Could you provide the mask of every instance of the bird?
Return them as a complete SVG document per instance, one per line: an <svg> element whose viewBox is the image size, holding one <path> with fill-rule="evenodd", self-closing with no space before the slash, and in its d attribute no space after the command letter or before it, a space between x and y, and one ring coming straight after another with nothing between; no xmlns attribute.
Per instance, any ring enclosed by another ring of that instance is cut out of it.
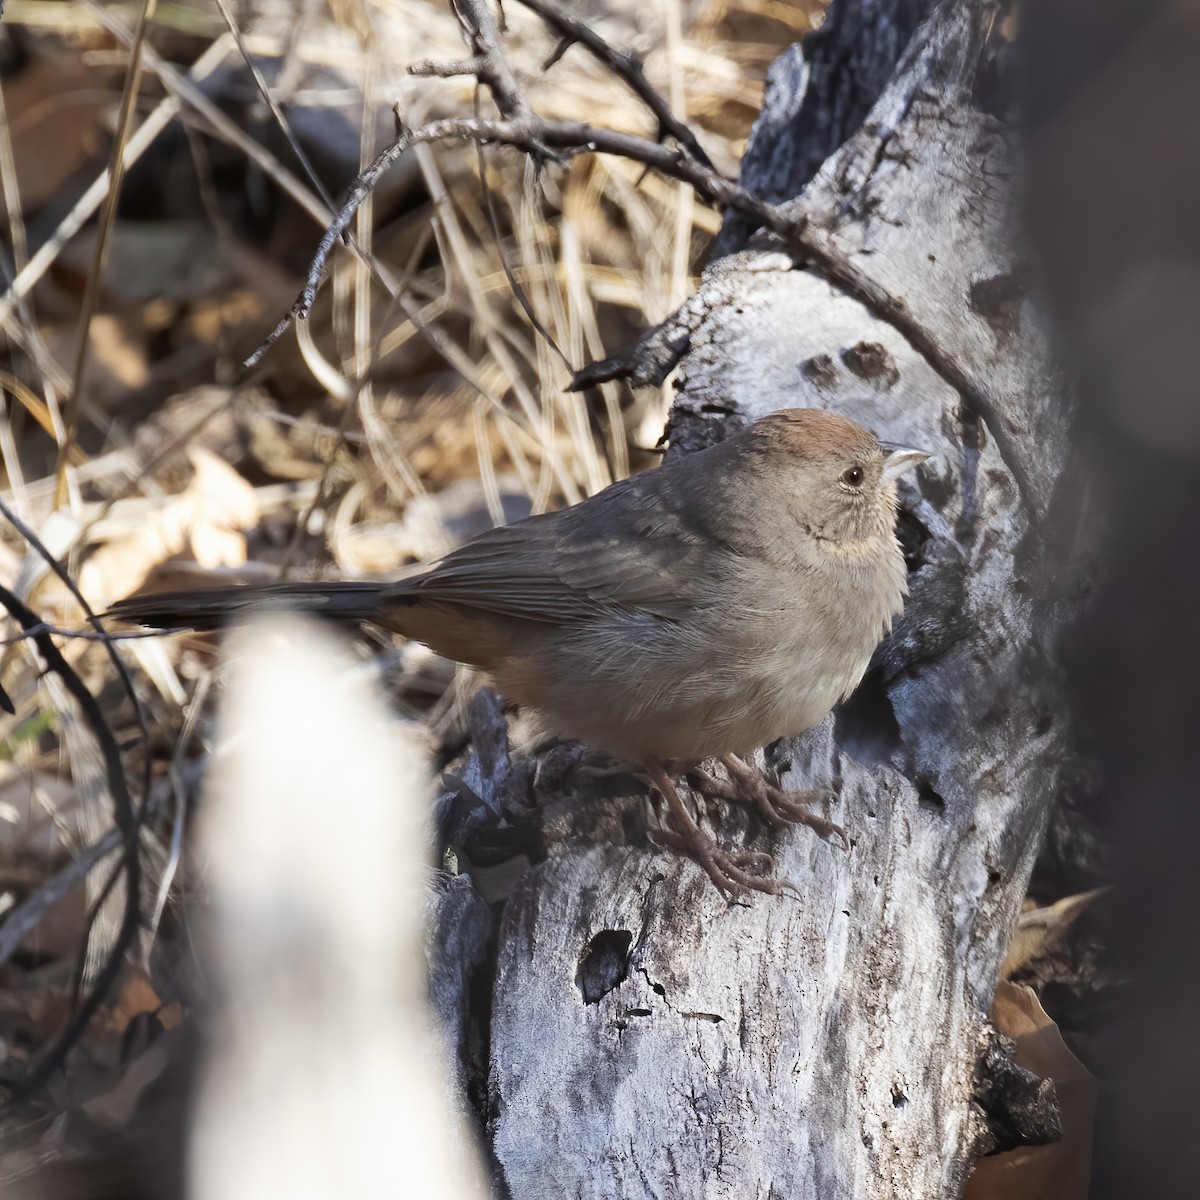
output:
<svg viewBox="0 0 1200 1200"><path fill-rule="evenodd" d="M857 687L907 595L907 569L896 533L897 479L930 456L921 450L887 443L853 420L823 409L775 410L712 445L611 485L574 505L490 529L417 574L387 582L324 582L212 587L129 597L108 610L113 619L161 628L214 629L263 602L287 605L341 621L379 626L484 671L508 700L536 712L546 729L639 768L666 803L670 825L658 839L692 857L729 899L793 886L762 867L765 856L724 849L692 817L671 777L686 776L701 792L751 804L775 827L803 823L827 838L845 832L815 811L828 793L787 792L744 761L757 748L815 726ZM707 759L723 763L727 783L700 769Z"/></svg>

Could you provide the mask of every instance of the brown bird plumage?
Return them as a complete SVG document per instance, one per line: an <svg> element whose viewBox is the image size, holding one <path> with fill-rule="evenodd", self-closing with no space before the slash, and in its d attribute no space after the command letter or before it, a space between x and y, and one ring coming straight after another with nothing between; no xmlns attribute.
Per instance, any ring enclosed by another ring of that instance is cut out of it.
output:
<svg viewBox="0 0 1200 1200"><path fill-rule="evenodd" d="M645 767L670 806L679 841L725 891L778 890L778 882L744 871L746 856L722 852L693 824L663 766L687 769L710 757L724 760L734 787L700 776L723 794L753 799L774 823L801 821L828 833L841 830L809 812L811 799L772 788L734 757L814 725L855 688L906 595L905 565L894 532L897 476L927 456L917 451L883 446L866 429L844 418L819 410L785 410L769 415L717 445L614 485L579 504L488 531L421 574L388 584L326 583L215 589L131 598L112 609L113 617L159 626L214 627L249 605L270 598L336 618L375 623L488 672L506 697L538 711L550 729Z"/></svg>

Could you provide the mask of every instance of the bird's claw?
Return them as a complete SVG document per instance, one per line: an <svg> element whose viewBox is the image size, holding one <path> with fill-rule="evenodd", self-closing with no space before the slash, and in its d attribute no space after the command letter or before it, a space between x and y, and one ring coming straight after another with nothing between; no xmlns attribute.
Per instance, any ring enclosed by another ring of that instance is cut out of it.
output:
<svg viewBox="0 0 1200 1200"><path fill-rule="evenodd" d="M800 891L790 880L777 878L775 860L770 854L754 851L728 851L721 849L713 839L703 835L693 838L672 830L660 830L653 832L653 840L664 847L691 858L703 868L719 891L730 901L736 901L747 897L752 890L776 896L788 889L799 897Z"/></svg>
<svg viewBox="0 0 1200 1200"><path fill-rule="evenodd" d="M729 754L721 759L730 777L726 780L719 779L698 768L689 772L687 778L696 791L707 797L752 806L772 828L781 829L789 825L802 824L811 828L826 840L836 835L849 850L849 840L843 827L814 811L818 807L831 805L838 799L837 794L829 789L806 791L788 791L770 782L749 765Z"/></svg>

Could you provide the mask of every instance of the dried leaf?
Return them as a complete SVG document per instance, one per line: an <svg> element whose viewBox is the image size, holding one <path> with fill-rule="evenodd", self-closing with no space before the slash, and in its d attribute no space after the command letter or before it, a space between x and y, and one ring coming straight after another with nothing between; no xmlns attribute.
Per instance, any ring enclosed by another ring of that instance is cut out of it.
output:
<svg viewBox="0 0 1200 1200"><path fill-rule="evenodd" d="M123 1035L132 1021L138 1016L157 1013L164 1007L148 976L142 971L131 968L124 977L113 1003L104 1013L103 1026L110 1033Z"/></svg>
<svg viewBox="0 0 1200 1200"><path fill-rule="evenodd" d="M189 547L199 565L207 569L242 566L246 560L245 532L259 521L259 508L254 488L227 463L202 447L194 446L187 452L195 472L185 491L166 500L135 529L102 545L83 566L79 575L80 588L93 604L101 608L136 589L155 567Z"/></svg>
<svg viewBox="0 0 1200 1200"><path fill-rule="evenodd" d="M1009 980L1019 970L1048 952L1063 938L1072 925L1106 889L1100 888L1065 898L1049 906L1032 909L1021 914L1000 973L1001 980Z"/></svg>
<svg viewBox="0 0 1200 1200"><path fill-rule="evenodd" d="M1098 1083L1066 1046L1055 1023L1048 1017L1032 989L1004 981L997 988L990 1019L997 1029L1016 1042L1015 1062L1041 1076L1053 1079L1061 1108L1063 1135L1060 1141L1047 1146L1023 1147L981 1159L965 1189L964 1200L1088 1200Z"/></svg>

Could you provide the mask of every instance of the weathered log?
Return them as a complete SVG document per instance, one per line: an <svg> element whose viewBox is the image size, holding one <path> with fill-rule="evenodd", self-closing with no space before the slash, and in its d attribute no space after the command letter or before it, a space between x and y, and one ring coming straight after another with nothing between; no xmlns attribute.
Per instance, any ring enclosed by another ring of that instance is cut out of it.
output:
<svg viewBox="0 0 1200 1200"><path fill-rule="evenodd" d="M633 379L659 379L677 365L679 394L669 426L671 453L684 452L775 408L809 405L839 411L935 457L902 491L902 534L910 564L911 601L858 693L818 729L768 748L764 756L791 784L837 791L834 816L850 833L849 853L801 828L774 836L740 813L713 812L717 836L768 851L804 895L727 906L697 866L656 850L645 832L654 819L643 788L613 798L611 782L539 763L537 833L546 855L525 873L500 918L490 1013L489 1135L502 1183L513 1197L947 1197L957 1195L979 1152L1054 1134L1045 1089L992 1087L1002 1057L986 1020L1000 962L1050 811L1065 732L1046 652L1059 613L1046 589L1046 529L1066 455L1067 410L1015 235L1017 163L1010 130L980 104L980 63L997 34L997 3L957 0L939 4L912 38L862 126L811 177L793 162L779 176L807 184L794 202L811 235L844 259L864 285L847 290L806 268L802 255L763 235L716 262L681 310L643 340L630 364ZM783 113L811 113L855 85L828 61L821 71L776 70L751 174L760 179ZM912 4L839 1L833 16L850 28L887 10L900 27ZM802 102L780 91L804 86Z"/></svg>

